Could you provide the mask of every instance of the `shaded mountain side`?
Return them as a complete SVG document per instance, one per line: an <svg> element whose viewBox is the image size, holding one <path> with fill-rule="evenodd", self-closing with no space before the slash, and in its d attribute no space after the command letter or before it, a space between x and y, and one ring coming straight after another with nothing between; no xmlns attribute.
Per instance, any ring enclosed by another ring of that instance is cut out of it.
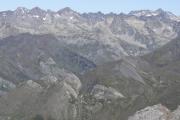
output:
<svg viewBox="0 0 180 120"><path fill-rule="evenodd" d="M179 74L180 70L180 65L179 61L180 57L180 43L179 37L161 48L151 53L141 57L126 57L119 61L109 63L99 66L95 69L82 76L82 82L84 85L81 91L85 94L89 94L88 98L93 98L97 99L97 96L92 94L92 91L94 91L94 86L99 85L103 85L107 87L114 88L125 96L125 99L118 102L107 103L109 101L104 99L103 105L106 106L101 112L95 113L96 119L116 119L120 118L124 119L131 114L136 111L146 106L160 103L173 110L177 108L180 103L180 90L179 92L180 80L179 82L180 76ZM99 91L99 95L103 94Z"/></svg>
<svg viewBox="0 0 180 120"><path fill-rule="evenodd" d="M179 104L180 97L179 96L180 93L179 89L180 83L179 77L180 79L180 73L179 75L180 69L180 37L178 37L161 48L150 54L143 56L142 58L149 62L151 64L153 73L159 81L163 84L164 88L164 89L160 90L162 91L162 94L160 95L165 96L160 100L167 106L172 109L175 109L178 103Z"/></svg>
<svg viewBox="0 0 180 120"><path fill-rule="evenodd" d="M82 94L83 94L88 97L87 98L87 102L91 101L92 99L96 99L95 105L99 103L103 105L103 107L99 112L95 112L92 116L94 117L94 120L99 119L107 120L111 119L116 120L121 119L126 120L129 115L131 115L138 110L145 107L145 106L150 105L157 103L158 103L158 95L159 83L152 73L150 64L149 63L137 57L127 57L119 61L105 64L106 65L99 66L94 70L91 71L84 75L81 79L84 86L82 86ZM94 86L101 85L106 87L110 89L112 88L116 90L124 96L124 98L122 99L112 99L107 97L103 98L99 97L102 95L105 95L109 93L104 91L106 89L99 90ZM97 92L97 94L93 94L94 88ZM99 96L98 98L97 100L97 96Z"/></svg>
<svg viewBox="0 0 180 120"><path fill-rule="evenodd" d="M54 68L59 68L68 70L75 73L76 74L81 74L95 67L95 64L92 62L79 55L65 47L54 37L51 35L40 35L20 34L22 35L13 36L0 40L0 76L7 80L9 80L15 82L19 82L23 80L30 80L28 79L38 80L49 72L52 72L53 67ZM50 71L47 65L51 65L52 69Z"/></svg>
<svg viewBox="0 0 180 120"><path fill-rule="evenodd" d="M162 47L158 49L153 52L143 56L142 58L143 58L149 62L149 63L153 63L154 66L160 67L162 68L174 62L179 61L180 57L180 37L177 37L177 38L168 43Z"/></svg>

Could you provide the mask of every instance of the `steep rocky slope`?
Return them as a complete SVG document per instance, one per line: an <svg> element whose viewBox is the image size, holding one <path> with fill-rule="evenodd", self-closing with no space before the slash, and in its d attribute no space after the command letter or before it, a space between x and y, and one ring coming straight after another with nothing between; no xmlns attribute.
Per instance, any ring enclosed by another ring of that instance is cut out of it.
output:
<svg viewBox="0 0 180 120"><path fill-rule="evenodd" d="M69 73L63 72L64 78L60 79L59 78L57 82L51 81L52 82L47 84L47 80L41 80L37 82L30 80L24 82L17 86L17 88L11 91L7 94L1 97L0 100L0 119L3 120L36 120L37 118L50 120L54 119L59 120L59 119L68 120L76 120L80 115L79 111L80 107L77 102L78 100L79 90L81 87L81 83L79 79L74 75L71 73Z"/></svg>
<svg viewBox="0 0 180 120"><path fill-rule="evenodd" d="M56 81L57 79L62 77L61 71L62 72L68 70L78 75L82 74L87 71L94 68L95 64L92 62L74 52L63 46L56 38L51 35L40 35L20 34L22 35L8 37L4 39L0 40L0 77L1 75L0 84L0 94L5 94L3 93L13 88L15 88L16 85L25 80L43 80L43 79Z"/></svg>
<svg viewBox="0 0 180 120"><path fill-rule="evenodd" d="M179 73L179 52L180 54L179 47L179 38L172 41L163 47L151 53L141 57L127 57L119 61L115 62L107 63L103 65L98 67L92 71L91 71L86 74L81 78L85 88L82 88L82 91L86 96L87 94L89 99L96 99L96 104L101 103L104 107L98 112L93 114L95 119L112 119L116 120L121 119L127 119L127 117L138 110L147 106L156 104L160 103L172 110L176 109L179 104L180 99L179 97L180 93L179 88L180 84L179 79L180 78ZM118 100L109 98L106 91L107 88L113 89L117 90L114 93L118 92L119 95L123 95L123 100L122 98ZM94 95L94 86L96 91ZM98 90L96 86L100 86ZM105 88L100 87L105 85Z"/></svg>
<svg viewBox="0 0 180 120"><path fill-rule="evenodd" d="M166 108L167 107L161 105L160 103L159 105L155 105L150 107L148 107L139 111L135 113L136 114L128 118L130 119L127 120L179 120L180 118L180 112L178 107L175 111L172 112Z"/></svg>
<svg viewBox="0 0 180 120"><path fill-rule="evenodd" d="M82 77L83 88L82 89L83 94L87 95L87 98L91 99L88 102L95 98L95 104L101 103L103 106L99 112L96 112L92 115L94 116L94 120L99 119L107 120L111 119L116 120L123 119L121 120L126 120L128 116L140 109L146 107L147 105L151 105L156 103L158 99L158 95L156 90L159 88L159 84L157 80L152 73L151 68L148 62L145 61L135 57L127 57L120 61L104 64L106 65L99 66L94 70L89 72ZM116 95L115 99L108 96L112 92L106 92L106 88L102 88L101 86L104 86L110 89L110 90L113 89L117 90L112 93ZM93 91L97 91L95 95ZM117 96L121 95L121 97ZM97 90L100 89L101 91Z"/></svg>
<svg viewBox="0 0 180 120"><path fill-rule="evenodd" d="M180 68L180 61L179 63L180 55L180 41L179 36L178 38L172 41L166 45L152 53L145 56L142 58L146 60L151 64L153 73L161 84L162 88L163 89L159 91L163 97L162 97L161 101L165 104L172 109L175 109L177 106L177 104L180 104L179 102L180 96L179 98L180 90L179 92L180 80L179 82L180 74L179 76Z"/></svg>
<svg viewBox="0 0 180 120"><path fill-rule="evenodd" d="M179 39L177 38L161 48L151 53L141 57L125 57L121 60L108 63L98 66L95 68L82 75L79 75L80 79L73 74L64 69L64 67L52 64L53 63L59 64L52 55L50 59L45 60L45 62L41 63L42 71L36 74L45 75L37 79L29 80L29 78L24 78L25 81L14 84L16 85L11 84L12 80L8 79L9 83L5 90L2 92L5 92L0 99L0 108L1 106L0 115L3 120L12 119L24 120L35 119L39 117L43 119L59 119L63 117L66 120L120 120L128 120L126 119L135 120L141 118L142 120L151 119L169 119L169 115L172 120L177 120L179 115L177 107L180 103L179 93L179 79L180 77L178 73L179 69ZM162 106L146 107L161 103L169 109ZM8 39L3 42L6 43ZM146 117L144 119L140 116ZM68 69L72 71L74 69ZM170 112L172 110L175 112ZM39 40L39 36L37 36ZM38 41L36 45L38 45Z"/></svg>

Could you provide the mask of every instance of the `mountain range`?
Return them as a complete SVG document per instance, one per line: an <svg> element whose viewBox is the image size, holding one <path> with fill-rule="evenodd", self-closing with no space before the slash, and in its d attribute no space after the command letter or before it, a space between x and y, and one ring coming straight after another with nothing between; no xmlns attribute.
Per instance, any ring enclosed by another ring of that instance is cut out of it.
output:
<svg viewBox="0 0 180 120"><path fill-rule="evenodd" d="M170 12L159 9L154 11L146 10L133 11L127 14L122 13L118 14L113 13L105 14L100 12L94 13L79 13L69 8L65 8L58 11L44 10L37 7L30 9L20 7L13 11L4 11L0 12L0 120L161 120L179 120L180 116L178 105L180 105L180 74L180 17Z"/></svg>
<svg viewBox="0 0 180 120"><path fill-rule="evenodd" d="M65 8L60 10L56 12L49 10L43 10L37 7L30 10L22 7L18 7L15 11L6 11L0 12L0 38L4 38L11 35L16 35L21 33L42 34L53 34L56 38L60 40L70 48L78 53L82 56L92 61L97 64L101 64L112 61L117 60L125 56L134 55L132 56L142 55L162 46L173 39L176 38L179 32L179 24L180 18L176 16L169 12L163 11L161 8L155 11L145 10L137 11L133 11L128 14L113 14L115 13L104 14L100 12L96 13L83 13L81 14L72 10L69 8Z"/></svg>

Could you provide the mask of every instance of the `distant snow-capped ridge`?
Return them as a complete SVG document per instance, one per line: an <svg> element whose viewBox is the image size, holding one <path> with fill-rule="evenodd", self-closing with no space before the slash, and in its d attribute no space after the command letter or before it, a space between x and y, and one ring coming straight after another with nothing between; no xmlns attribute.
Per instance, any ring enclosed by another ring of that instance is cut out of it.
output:
<svg viewBox="0 0 180 120"><path fill-rule="evenodd" d="M172 20L176 21L180 21L180 18L172 13L168 11L165 11L161 9L159 9L154 11L150 10L146 10L132 11L128 14L131 15L133 15L139 17L145 16L146 17L160 16L164 16Z"/></svg>
<svg viewBox="0 0 180 120"><path fill-rule="evenodd" d="M19 7L13 11L4 11L0 12L0 38L4 38L12 35L16 35L20 33L43 34L51 34L62 40L65 44L70 45L72 49L79 52L83 56L98 64L103 62L98 61L110 62L109 61L117 60L125 56L133 55L134 56L142 55L152 51L159 47L160 47L178 36L180 29L179 25L180 18L170 12L165 11L160 9L154 11L148 10L133 11L128 14L120 13L121 14L114 13L110 13L106 14L101 12L91 13L79 13L75 11L68 7L61 9L57 11L48 10L44 10L38 7L36 7L29 9L23 7ZM91 46L88 49L84 46ZM60 38L63 37L63 40Z"/></svg>

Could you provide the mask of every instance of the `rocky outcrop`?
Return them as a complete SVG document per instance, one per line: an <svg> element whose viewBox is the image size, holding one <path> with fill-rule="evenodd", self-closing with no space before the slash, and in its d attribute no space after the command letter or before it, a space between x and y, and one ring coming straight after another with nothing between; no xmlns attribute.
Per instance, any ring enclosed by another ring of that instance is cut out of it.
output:
<svg viewBox="0 0 180 120"><path fill-rule="evenodd" d="M127 120L179 120L180 118L180 111L179 107L175 110L172 112L169 110L164 106L160 104L159 105L155 105L153 106L147 107L135 113L133 116L129 117L129 119Z"/></svg>
<svg viewBox="0 0 180 120"><path fill-rule="evenodd" d="M180 120L180 105L176 110L172 112L171 119L169 120Z"/></svg>
<svg viewBox="0 0 180 120"><path fill-rule="evenodd" d="M130 119L127 120L169 120L171 113L167 108L159 104L160 105L156 105L149 107L148 107L137 112L136 112L134 116L128 118Z"/></svg>
<svg viewBox="0 0 180 120"><path fill-rule="evenodd" d="M98 100L106 100L104 101L109 100L110 100L119 99L117 98L122 99L126 97L119 92L113 88L109 87L109 88L102 85L95 85L91 92L92 95Z"/></svg>
<svg viewBox="0 0 180 120"><path fill-rule="evenodd" d="M41 85L37 83L32 80L29 80L25 82L22 86L24 87L36 89L42 89L42 86Z"/></svg>
<svg viewBox="0 0 180 120"><path fill-rule="evenodd" d="M49 84L49 86L44 86L44 81L41 80L37 82L32 80L29 80L20 84L17 88L4 95L0 98L0 105L1 109L0 112L0 116L2 116L3 120L15 119L16 120L27 120L31 119L37 115L41 116L45 119L50 117L54 119L75 120L79 115L80 117L79 108L77 102L79 98L79 91L81 87L81 83L78 77L77 77L71 73L66 73L64 79L58 81L54 84Z"/></svg>
<svg viewBox="0 0 180 120"><path fill-rule="evenodd" d="M16 85L11 82L7 80L4 80L4 79L0 77L0 96L5 94L9 91L16 88Z"/></svg>

